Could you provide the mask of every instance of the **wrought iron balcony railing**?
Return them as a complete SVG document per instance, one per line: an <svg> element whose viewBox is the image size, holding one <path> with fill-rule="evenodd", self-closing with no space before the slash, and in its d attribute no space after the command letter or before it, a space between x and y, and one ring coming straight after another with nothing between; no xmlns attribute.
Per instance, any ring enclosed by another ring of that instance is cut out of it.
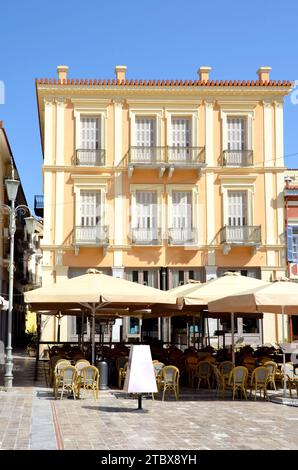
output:
<svg viewBox="0 0 298 470"><path fill-rule="evenodd" d="M196 229L192 228L169 228L168 233L169 231L168 242L171 245L177 245L192 244L196 243L197 238L196 235Z"/></svg>
<svg viewBox="0 0 298 470"><path fill-rule="evenodd" d="M221 230L220 235L220 242L229 244L250 245L257 245L261 243L261 225L255 226L229 226L225 225Z"/></svg>
<svg viewBox="0 0 298 470"><path fill-rule="evenodd" d="M253 151L251 150L226 150L223 152L222 159L222 165L225 166L236 166L241 167L252 166L253 164Z"/></svg>
<svg viewBox="0 0 298 470"><path fill-rule="evenodd" d="M109 241L108 232L108 226L76 226L74 232L74 245L85 245L104 246L108 245Z"/></svg>
<svg viewBox="0 0 298 470"><path fill-rule="evenodd" d="M205 164L205 156L204 147L188 147L176 146L167 147L167 162L170 164Z"/></svg>
<svg viewBox="0 0 298 470"><path fill-rule="evenodd" d="M166 147L157 147L153 146L148 147L142 146L134 146L130 148L129 155L129 163L148 165L164 163L166 159Z"/></svg>
<svg viewBox="0 0 298 470"><path fill-rule="evenodd" d="M162 240L161 235L161 229L159 228L132 228L132 243L136 245L157 245L161 244Z"/></svg>
<svg viewBox="0 0 298 470"><path fill-rule="evenodd" d="M78 149L76 152L76 165L79 166L104 166L105 164L105 150L103 149Z"/></svg>

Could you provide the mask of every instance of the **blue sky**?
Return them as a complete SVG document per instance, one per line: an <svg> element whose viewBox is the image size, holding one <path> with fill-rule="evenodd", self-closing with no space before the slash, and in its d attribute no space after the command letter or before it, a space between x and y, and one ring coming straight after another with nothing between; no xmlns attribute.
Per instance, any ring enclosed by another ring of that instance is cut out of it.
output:
<svg viewBox="0 0 298 470"><path fill-rule="evenodd" d="M65 64L70 67L70 76L81 78L114 78L114 65L127 64L127 78L195 79L199 65L210 65L212 69L211 77L215 79L256 79L256 69L261 65L271 65L273 79L298 79L297 52L297 30L298 2L289 0L286 4L276 0L266 1L214 0L210 2L198 0L132 0L107 2L100 0L74 0L42 2L35 0L20 1L13 0L1 3L1 20L0 35L1 53L0 79L5 83L5 104L0 105L0 120L4 120L5 126L23 183L29 206L33 204L33 196L42 192L41 167L42 161L34 83L35 77L56 77L56 65ZM297 154L286 158L286 164L290 167L298 167L298 105L293 105L288 97L285 102L285 155Z"/></svg>

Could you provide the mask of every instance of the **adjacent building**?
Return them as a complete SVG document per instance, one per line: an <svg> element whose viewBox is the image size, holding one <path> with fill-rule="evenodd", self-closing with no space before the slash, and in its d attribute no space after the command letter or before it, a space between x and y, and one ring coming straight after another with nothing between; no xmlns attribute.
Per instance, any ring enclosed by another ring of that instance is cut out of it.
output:
<svg viewBox="0 0 298 470"><path fill-rule="evenodd" d="M285 211L285 220L287 239L287 276L293 281L298 282L298 169L287 169L285 173L285 187L284 191ZM295 315L289 318L289 331L291 340L298 340L298 319Z"/></svg>
<svg viewBox="0 0 298 470"><path fill-rule="evenodd" d="M26 313L26 305L24 304L23 295L24 290L33 288L33 284L30 278L30 273L31 269L30 264L32 256L34 252L31 248L31 243L26 232L24 216L19 212L16 219L15 247L14 256L15 265L14 280L12 338L13 346L21 345L24 340ZM5 129L2 121L0 121L0 204L10 205L6 194L5 183L5 179L12 176L12 167L13 165L16 179L20 179ZM0 295L8 300L9 277L8 272L10 251L9 238L9 217L8 212L3 209L0 216ZM0 340L6 343L7 333L7 311L0 311ZM22 184L19 187L16 202L16 207L19 205L27 205L27 203Z"/></svg>
<svg viewBox="0 0 298 470"><path fill-rule="evenodd" d="M229 270L270 281L285 275L287 269L284 221L283 98L291 91L291 82L271 80L269 67L260 67L255 80L215 80L211 75L211 67L199 67L197 78L189 80L134 80L126 78L126 66L116 66L114 79L69 79L67 66L58 66L58 78L36 80L36 86L43 154L44 220L42 285L84 273L90 266L106 273L166 290L192 279L203 281L219 276ZM269 314L265 320L239 318L237 326L238 336L244 336L246 342L274 342L281 338L281 320ZM183 328L182 320L159 320L143 321L143 335L168 341L174 324ZM114 339L137 340L140 334L139 319L130 318L114 329ZM62 319L61 339L75 341L82 326L75 318ZM44 337L55 340L56 320L50 319L44 331ZM215 331L225 326L211 320L208 325L212 338ZM88 324L83 327L88 334Z"/></svg>

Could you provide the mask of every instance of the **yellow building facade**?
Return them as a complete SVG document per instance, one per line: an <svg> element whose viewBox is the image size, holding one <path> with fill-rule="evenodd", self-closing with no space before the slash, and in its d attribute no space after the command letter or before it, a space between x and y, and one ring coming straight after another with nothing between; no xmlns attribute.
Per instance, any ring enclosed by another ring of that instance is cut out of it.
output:
<svg viewBox="0 0 298 470"><path fill-rule="evenodd" d="M284 222L283 98L291 91L291 82L270 80L270 67L260 67L256 80L236 81L219 81L210 77L211 67L200 67L195 80L127 80L125 66L116 66L114 80L69 79L67 66L59 66L57 79L37 79L36 84L43 155L44 214L43 265L42 277L44 285L83 273L89 268L96 268L108 274L166 289L194 279L204 281L221 275L228 270L240 271L245 275L273 280L286 274ZM280 339L280 320L267 314L264 320L251 328L240 321L237 333L246 335L248 342L274 342ZM114 339L137 339L140 331L138 322L131 318L114 330ZM63 318L60 340L75 340L79 328L74 319ZM157 338L166 340L170 338L171 325L168 319L149 325ZM54 338L57 326L53 320L48 320L44 328L44 337ZM220 325L213 323L208 326L215 331Z"/></svg>

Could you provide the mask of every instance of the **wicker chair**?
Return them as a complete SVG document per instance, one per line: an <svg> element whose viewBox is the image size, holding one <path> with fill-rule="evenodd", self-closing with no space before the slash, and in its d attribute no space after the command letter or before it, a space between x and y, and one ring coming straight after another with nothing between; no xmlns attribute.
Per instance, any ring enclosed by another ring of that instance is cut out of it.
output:
<svg viewBox="0 0 298 470"><path fill-rule="evenodd" d="M238 366L233 368L230 374L227 386L232 390L233 394L233 399L234 401L236 391L240 391L243 396L244 394L244 396L247 401L247 395L246 390L247 386L248 370L246 367L242 366Z"/></svg>
<svg viewBox="0 0 298 470"><path fill-rule="evenodd" d="M174 392L177 401L179 398L179 378L180 374L179 369L175 366L173 366L169 365L162 368L161 373L161 387L163 392L162 399L164 402L165 392L169 390L175 391Z"/></svg>
<svg viewBox="0 0 298 470"><path fill-rule="evenodd" d="M58 360L55 366L53 373L52 381L53 387L53 392L56 399L57 397L58 390L61 384L61 371L67 367L71 365L70 361L65 359L61 359L59 360Z"/></svg>
<svg viewBox="0 0 298 470"><path fill-rule="evenodd" d="M275 379L277 368L278 367L276 362L272 361L268 361L263 364L264 367L268 368L269 372L268 379L268 385L271 384L273 389L276 390L276 386Z"/></svg>
<svg viewBox="0 0 298 470"><path fill-rule="evenodd" d="M254 388L255 394L255 401L256 399L258 389L260 393L261 398L262 394L263 391L264 399L268 399L267 392L267 388L269 381L269 373L270 375L269 368L262 366L261 367L257 367L253 372L251 378L250 388L251 388L250 392L250 396L252 395L252 391Z"/></svg>
<svg viewBox="0 0 298 470"><path fill-rule="evenodd" d="M80 378L79 376L78 383L78 397L80 397L80 390L83 389L83 396L87 390L92 390L93 396L95 400L98 399L99 383L99 373L98 369L94 366L89 365L81 369Z"/></svg>
<svg viewBox="0 0 298 470"><path fill-rule="evenodd" d="M225 380L228 381L231 370L234 368L234 365L232 361L224 361L219 364L219 370Z"/></svg>
<svg viewBox="0 0 298 470"><path fill-rule="evenodd" d="M77 389L77 372L75 367L73 366L68 366L64 368L63 368L60 373L60 378L59 387L61 387L61 393L60 400L61 398L62 400L64 391L70 391L73 395L74 399L76 399Z"/></svg>
<svg viewBox="0 0 298 470"><path fill-rule="evenodd" d="M207 383L209 389L211 388L210 381L210 379L212 371L212 366L209 362L204 360L199 363L196 371L195 376L198 380L198 390L200 387L201 382L203 382Z"/></svg>

